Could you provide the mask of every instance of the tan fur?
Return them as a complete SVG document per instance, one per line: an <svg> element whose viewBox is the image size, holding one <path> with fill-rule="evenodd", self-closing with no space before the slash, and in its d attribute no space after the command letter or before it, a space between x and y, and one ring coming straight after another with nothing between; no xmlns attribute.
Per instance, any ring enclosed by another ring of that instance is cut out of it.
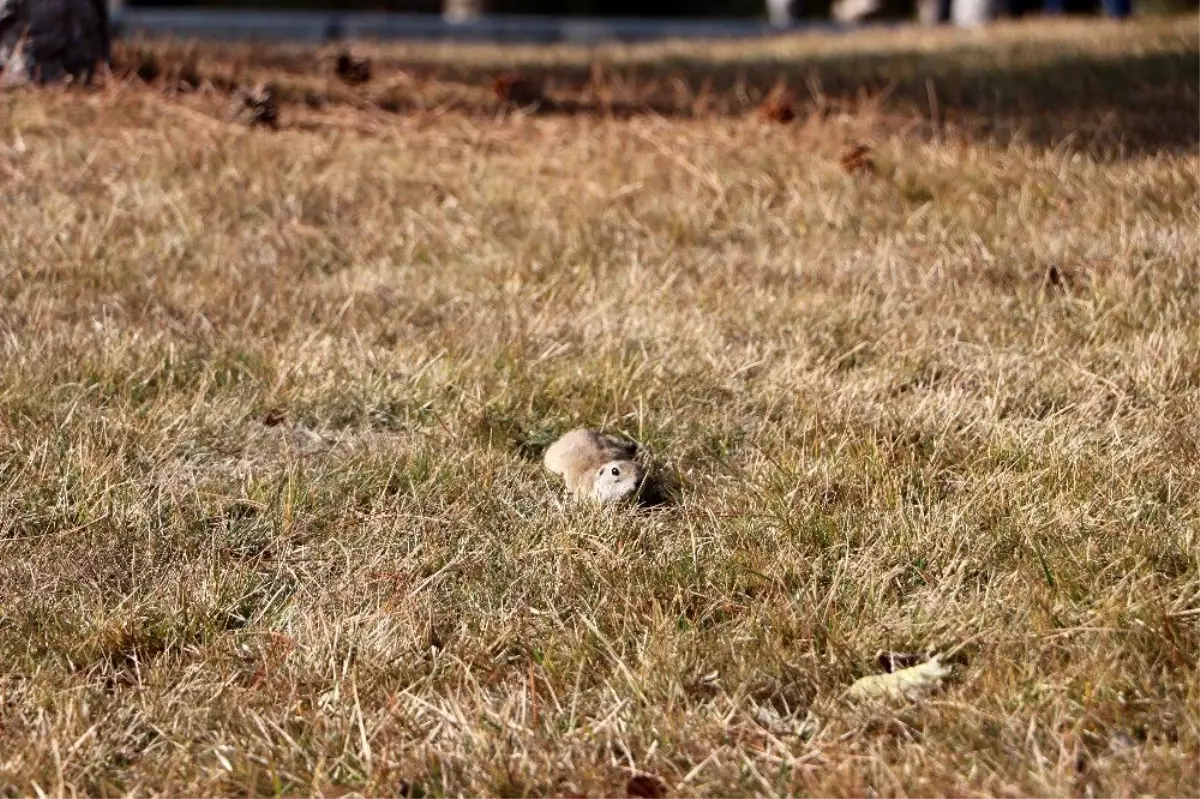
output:
<svg viewBox="0 0 1200 799"><path fill-rule="evenodd" d="M632 459L636 451L636 445L586 428L579 428L564 435L548 448L543 459L544 465L549 471L562 477L569 492L577 498L589 498L604 502L619 501L637 492L643 477L643 468Z"/></svg>

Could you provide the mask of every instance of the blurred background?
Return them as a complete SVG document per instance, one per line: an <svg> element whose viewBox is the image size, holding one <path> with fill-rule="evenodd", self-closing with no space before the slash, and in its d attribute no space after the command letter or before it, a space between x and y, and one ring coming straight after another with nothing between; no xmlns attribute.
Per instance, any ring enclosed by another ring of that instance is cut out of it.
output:
<svg viewBox="0 0 1200 799"><path fill-rule="evenodd" d="M808 24L819 21L856 22L918 20L929 25L949 22L965 26L983 24L991 20L1037 14L1094 14L1120 18L1135 13L1172 13L1200 8L1200 0L345 0L335 3L325 0L256 0L252 3L233 0L113 0L113 9L185 9L351 11L440 15L457 22L490 15L530 15L607 18L647 18L763 20L777 27Z"/></svg>

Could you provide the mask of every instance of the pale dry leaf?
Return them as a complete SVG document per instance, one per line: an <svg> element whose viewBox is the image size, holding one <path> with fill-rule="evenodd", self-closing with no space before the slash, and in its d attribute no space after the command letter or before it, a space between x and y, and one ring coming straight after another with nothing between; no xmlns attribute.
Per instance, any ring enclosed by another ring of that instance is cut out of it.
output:
<svg viewBox="0 0 1200 799"><path fill-rule="evenodd" d="M846 698L858 701L876 699L903 699L914 701L924 698L937 689L945 678L951 674L952 668L940 662L939 657L934 657L926 662L886 674L870 675L857 679L846 692Z"/></svg>

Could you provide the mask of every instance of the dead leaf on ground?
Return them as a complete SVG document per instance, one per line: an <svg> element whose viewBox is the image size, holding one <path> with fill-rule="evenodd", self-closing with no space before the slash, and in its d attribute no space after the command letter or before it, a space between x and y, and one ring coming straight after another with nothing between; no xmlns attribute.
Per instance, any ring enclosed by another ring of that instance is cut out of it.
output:
<svg viewBox="0 0 1200 799"><path fill-rule="evenodd" d="M855 681L845 693L846 698L857 701L886 699L916 701L929 695L940 687L944 679L952 673L952 669L942 663L938 655L925 662L890 673L862 677Z"/></svg>
<svg viewBox="0 0 1200 799"><path fill-rule="evenodd" d="M162 69L157 55L151 51L145 50L139 50L137 56L137 63L135 71L136 76L144 82L151 83L158 79L162 73Z"/></svg>
<svg viewBox="0 0 1200 799"><path fill-rule="evenodd" d="M630 777L626 786L626 792L629 797L635 797L639 799L661 799L667 795L667 786L658 778L649 774L637 774Z"/></svg>
<svg viewBox="0 0 1200 799"><path fill-rule="evenodd" d="M878 172L872 158L872 148L866 144L856 143L846 150L840 158L840 163L844 171L850 174L859 174L863 173L870 174Z"/></svg>
<svg viewBox="0 0 1200 799"><path fill-rule="evenodd" d="M492 86L495 96L503 103L519 107L540 105L545 102L545 98L540 88L534 85L529 79L514 73L506 73L494 77Z"/></svg>
<svg viewBox="0 0 1200 799"><path fill-rule="evenodd" d="M261 83L251 88L238 88L234 93L231 114L235 119L243 120L252 127L261 126L277 130L279 121L279 109L276 88L270 83Z"/></svg>
<svg viewBox="0 0 1200 799"><path fill-rule="evenodd" d="M1086 284L1086 278L1081 279L1078 273L1057 264L1051 264L1046 270L1043 277L1043 287L1064 291L1068 291L1076 288L1082 283Z"/></svg>
<svg viewBox="0 0 1200 799"><path fill-rule="evenodd" d="M370 59L355 59L349 52L342 52L337 56L335 67L336 74L342 81L350 85L359 85L370 81L372 76L372 67Z"/></svg>
<svg viewBox="0 0 1200 799"><path fill-rule="evenodd" d="M1060 287L1063 285L1064 281L1062 274L1057 265L1051 264L1047 270L1045 276L1045 283L1054 287Z"/></svg>
<svg viewBox="0 0 1200 799"><path fill-rule="evenodd" d="M263 426L270 427L274 427L284 423L287 419L287 410L280 408L270 408L258 419Z"/></svg>
<svg viewBox="0 0 1200 799"><path fill-rule="evenodd" d="M784 87L776 86L756 109L757 114L762 120L779 123L788 123L793 121L797 115L794 101L790 91Z"/></svg>

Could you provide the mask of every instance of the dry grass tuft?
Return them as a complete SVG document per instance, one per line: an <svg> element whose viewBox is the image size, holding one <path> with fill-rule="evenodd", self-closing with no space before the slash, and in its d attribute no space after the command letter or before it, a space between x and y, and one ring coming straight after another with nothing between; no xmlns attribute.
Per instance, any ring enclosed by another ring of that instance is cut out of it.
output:
<svg viewBox="0 0 1200 799"><path fill-rule="evenodd" d="M163 75L136 79L137 49L121 48L118 74L98 89L26 89L0 95L0 782L10 794L615 795L1195 795L1200 788L1198 507L1200 378L1195 18L1185 20L1009 26L970 36L913 32L592 50L364 46L373 80L349 86L308 50L145 43ZM678 501L652 512L567 505L538 462L545 445L578 423L628 433L678 486ZM936 651L955 669L942 691L908 706L843 700L856 678L909 665ZM223 112L235 87L272 81L282 113L275 133L231 123ZM503 71L525 76L554 104L541 114L498 115L490 78ZM780 80L795 88L796 125L761 125L751 114ZM857 142L871 142L872 180L847 174L839 160ZM168 85L193 57L195 89Z"/></svg>

